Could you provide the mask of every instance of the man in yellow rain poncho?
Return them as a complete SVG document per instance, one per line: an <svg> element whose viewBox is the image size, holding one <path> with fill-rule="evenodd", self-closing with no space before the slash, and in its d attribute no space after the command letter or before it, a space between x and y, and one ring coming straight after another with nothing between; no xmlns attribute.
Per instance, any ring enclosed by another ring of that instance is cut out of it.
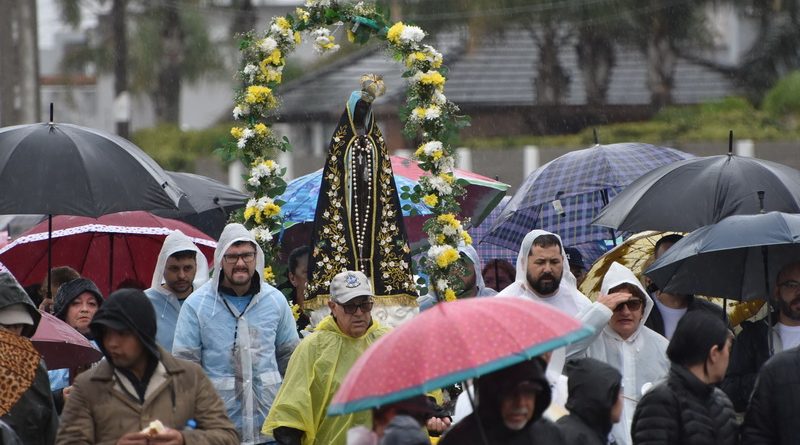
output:
<svg viewBox="0 0 800 445"><path fill-rule="evenodd" d="M289 362L284 381L264 424L262 433L272 435L280 445L345 445L348 429L356 425L371 425L371 412L365 411L341 416L327 417L326 413L329 403L350 369L367 347L389 331L371 317L374 296L370 280L362 272L345 271L336 275L331 282L329 306L332 314L323 319L312 334L307 337L298 345Z"/></svg>

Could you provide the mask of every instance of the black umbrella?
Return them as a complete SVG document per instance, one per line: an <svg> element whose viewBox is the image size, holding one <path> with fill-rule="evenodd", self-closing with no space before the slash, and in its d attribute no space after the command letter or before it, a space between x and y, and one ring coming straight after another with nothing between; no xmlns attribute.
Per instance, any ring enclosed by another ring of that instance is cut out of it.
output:
<svg viewBox="0 0 800 445"><path fill-rule="evenodd" d="M218 239L231 213L243 207L250 196L242 192L213 179L201 175L188 173L167 171L168 176L186 195L181 199L178 210L158 210L153 212L157 215L181 220L201 230L213 238Z"/></svg>
<svg viewBox="0 0 800 445"><path fill-rule="evenodd" d="M768 298L771 293L771 286L781 268L793 262L800 261L800 215L776 212L754 215L735 215L724 219L718 223L695 230L667 250L645 273L661 290L678 294L697 294L743 300Z"/></svg>
<svg viewBox="0 0 800 445"><path fill-rule="evenodd" d="M176 209L182 193L169 179L165 172L145 153L134 144L120 137L94 129L61 123L40 123L29 125L0 128L0 188L4 196L0 203L0 214L64 214L96 217L121 211L167 209Z"/></svg>
<svg viewBox="0 0 800 445"><path fill-rule="evenodd" d="M800 171L781 164L754 158L737 156L730 154L682 160L657 168L636 180L616 196L601 212L592 224L624 231L636 232L648 230L688 232L703 226L715 223L730 215L745 214L755 214L759 212L758 190L766 192L764 207L765 211L800 212Z"/></svg>

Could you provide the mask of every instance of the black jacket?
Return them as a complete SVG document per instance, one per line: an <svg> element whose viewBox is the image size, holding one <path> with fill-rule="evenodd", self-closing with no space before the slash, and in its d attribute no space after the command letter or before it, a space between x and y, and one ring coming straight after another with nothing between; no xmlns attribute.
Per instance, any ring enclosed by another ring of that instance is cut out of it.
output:
<svg viewBox="0 0 800 445"><path fill-rule="evenodd" d="M567 445L608 445L609 434L613 426L610 418L612 408L618 399L622 377L619 371L603 362L590 358L569 362L567 368L569 397L566 406L570 414L559 419L557 424L563 435Z"/></svg>
<svg viewBox="0 0 800 445"><path fill-rule="evenodd" d="M440 445L482 445L481 428L485 434L489 445L560 445L564 442L561 433L553 423L541 417L551 401L551 390L549 384L545 378L543 368L535 358L489 374L476 380L478 405L477 410L463 419L443 436ZM536 396L534 409L531 419L522 429L517 431L506 428L500 412L501 398L505 390L523 381L535 382L540 389Z"/></svg>
<svg viewBox="0 0 800 445"><path fill-rule="evenodd" d="M800 444L800 427L798 427L798 419L800 415L800 348L794 348L775 355L763 365L758 377L749 406L747 410L742 428L742 443L749 445L765 444L776 445Z"/></svg>
<svg viewBox="0 0 800 445"><path fill-rule="evenodd" d="M702 382L684 367L673 364L666 381L658 385L645 394L637 405L632 424L632 436L634 445L733 445L738 443L738 430L732 405L729 399L720 389Z"/></svg>
<svg viewBox="0 0 800 445"><path fill-rule="evenodd" d="M48 376L43 362L40 362L35 374L33 383L7 413L0 418L4 422L14 430L24 445L48 445L54 443L58 425L58 418L50 389ZM31 337L35 331L41 316L24 290L9 273L0 273L0 310L14 304L22 303L31 315L35 326L27 326L21 334L26 337Z"/></svg>
<svg viewBox="0 0 800 445"><path fill-rule="evenodd" d="M726 376L721 386L722 390L727 394L737 412L745 412L759 371L765 362L769 359L768 344L769 327L766 318L752 322L743 321L741 331L733 344ZM777 316L772 319L777 321Z"/></svg>
<svg viewBox="0 0 800 445"><path fill-rule="evenodd" d="M687 313L693 311L699 310L709 312L721 318L725 317L721 307L702 298L698 298L690 295L687 307ZM649 328L663 336L665 336L665 330L662 316L657 304L653 308L645 322L645 326Z"/></svg>

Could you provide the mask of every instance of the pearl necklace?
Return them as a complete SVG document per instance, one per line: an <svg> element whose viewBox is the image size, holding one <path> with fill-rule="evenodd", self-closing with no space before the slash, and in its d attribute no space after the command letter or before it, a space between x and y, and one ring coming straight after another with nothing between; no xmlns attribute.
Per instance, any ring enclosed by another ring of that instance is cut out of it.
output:
<svg viewBox="0 0 800 445"><path fill-rule="evenodd" d="M367 259L364 256L364 249L366 245L368 228L370 217L372 193L372 173L373 168L372 157L373 145L367 136L357 136L353 144L353 151L351 157L351 175L353 211L351 215L351 220L353 224L357 246L360 266L360 270L368 270L366 266ZM362 179L366 185L366 194L362 189L363 196L359 196L359 191L358 184ZM362 172L362 177L358 177L358 171ZM359 202L363 199L362 207L359 206Z"/></svg>

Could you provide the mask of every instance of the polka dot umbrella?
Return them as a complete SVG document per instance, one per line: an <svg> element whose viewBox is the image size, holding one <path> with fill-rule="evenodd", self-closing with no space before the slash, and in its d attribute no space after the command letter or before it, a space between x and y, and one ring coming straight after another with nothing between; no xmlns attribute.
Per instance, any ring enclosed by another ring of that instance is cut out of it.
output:
<svg viewBox="0 0 800 445"><path fill-rule="evenodd" d="M385 405L496 371L582 339L592 334L592 329L584 326L576 319L548 305L521 298L505 298L501 297L460 300L435 306L390 332L369 347L354 365L335 395L328 409L328 415L339 415Z"/></svg>

